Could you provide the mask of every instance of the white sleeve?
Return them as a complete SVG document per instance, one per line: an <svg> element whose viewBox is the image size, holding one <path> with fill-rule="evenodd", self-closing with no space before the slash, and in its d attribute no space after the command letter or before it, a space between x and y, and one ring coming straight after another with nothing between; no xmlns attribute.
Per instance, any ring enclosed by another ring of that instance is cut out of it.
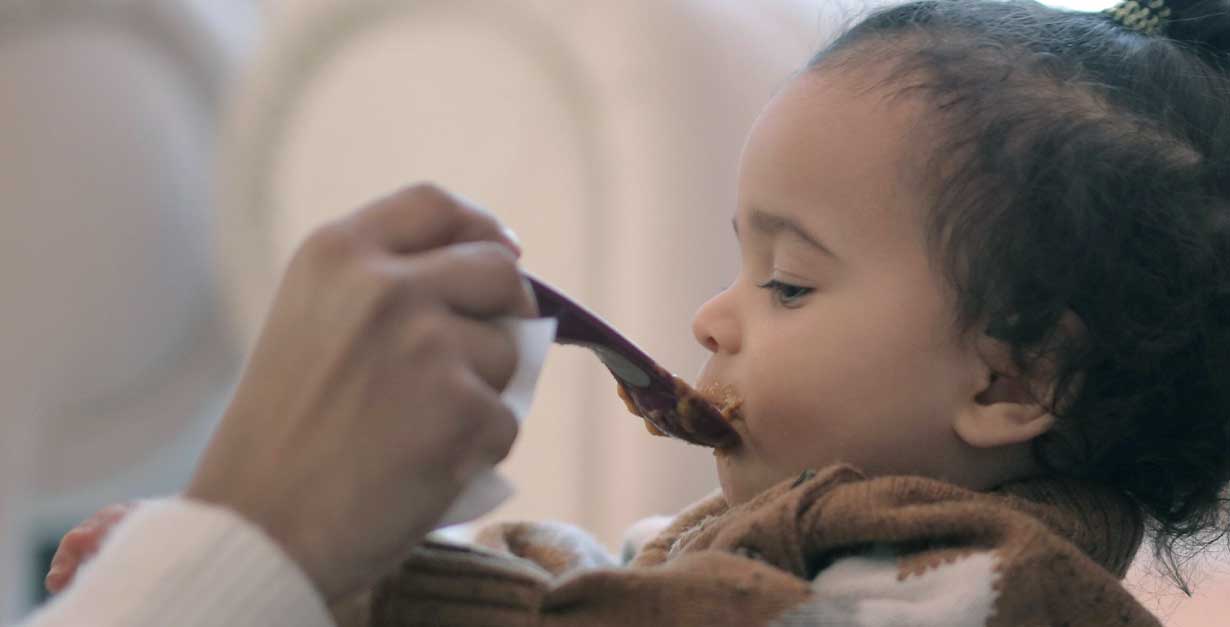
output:
<svg viewBox="0 0 1230 627"><path fill-rule="evenodd" d="M877 548L867 554L839 559L820 573L812 582L812 597L775 621L772 627L815 627L840 625L844 627L984 627L993 613L997 593L994 555L988 551L980 551L930 568L923 572L903 577L895 553L883 548Z"/></svg>
<svg viewBox="0 0 1230 627"><path fill-rule="evenodd" d="M23 623L19 627L164 627L171 625L178 627L335 627L322 598L300 568L258 527L226 509L178 498L145 503L112 531L99 554L79 571L72 585Z"/></svg>

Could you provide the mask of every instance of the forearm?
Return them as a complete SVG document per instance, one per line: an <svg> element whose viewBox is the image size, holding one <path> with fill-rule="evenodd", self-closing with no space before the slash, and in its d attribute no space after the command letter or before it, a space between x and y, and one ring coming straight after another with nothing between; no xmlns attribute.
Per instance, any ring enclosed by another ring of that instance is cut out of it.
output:
<svg viewBox="0 0 1230 627"><path fill-rule="evenodd" d="M96 559L82 567L73 585L25 621L21 627L52 627L88 624L97 627L135 627L177 625L248 627L285 625L289 627L334 627L322 598L296 564L257 527L229 511L179 498L147 503L116 527Z"/></svg>

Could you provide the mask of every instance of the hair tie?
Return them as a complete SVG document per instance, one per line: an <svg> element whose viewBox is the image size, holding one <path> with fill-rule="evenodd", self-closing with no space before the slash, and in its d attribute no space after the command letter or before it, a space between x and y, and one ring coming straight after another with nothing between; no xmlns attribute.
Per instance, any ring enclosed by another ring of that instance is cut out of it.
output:
<svg viewBox="0 0 1230 627"><path fill-rule="evenodd" d="M1168 19L1171 15L1171 9L1166 6L1165 0L1125 0L1113 7L1104 10L1115 22L1128 29L1152 36L1161 34L1165 28Z"/></svg>

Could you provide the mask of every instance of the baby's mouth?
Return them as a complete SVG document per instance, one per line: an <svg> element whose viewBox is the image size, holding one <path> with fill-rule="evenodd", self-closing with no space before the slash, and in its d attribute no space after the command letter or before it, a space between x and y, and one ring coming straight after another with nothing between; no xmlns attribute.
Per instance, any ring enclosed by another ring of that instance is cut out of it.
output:
<svg viewBox="0 0 1230 627"><path fill-rule="evenodd" d="M744 402L732 385L712 382L701 387L697 391L700 396L716 407L724 420L732 425L743 420L742 409Z"/></svg>

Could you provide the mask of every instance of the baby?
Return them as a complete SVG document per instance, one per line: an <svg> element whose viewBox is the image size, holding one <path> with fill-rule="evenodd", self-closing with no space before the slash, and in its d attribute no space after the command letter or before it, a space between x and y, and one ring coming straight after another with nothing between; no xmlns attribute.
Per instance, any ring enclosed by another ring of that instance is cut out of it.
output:
<svg viewBox="0 0 1230 627"><path fill-rule="evenodd" d="M484 542L505 552L429 543L376 590L366 621L379 625L882 625L1159 624L1119 583L1146 534L1165 564L1225 532L1222 499L1230 474L1230 53L1230 3L1223 0L1140 0L1101 14L1060 11L1027 0L942 0L913 2L878 11L819 53L770 102L752 129L742 157L734 228L743 264L737 278L696 313L693 332L711 356L696 386L740 403L732 422L741 440L714 455L722 493L687 509L622 567L592 556L592 545L563 526L520 524L488 529Z"/></svg>

